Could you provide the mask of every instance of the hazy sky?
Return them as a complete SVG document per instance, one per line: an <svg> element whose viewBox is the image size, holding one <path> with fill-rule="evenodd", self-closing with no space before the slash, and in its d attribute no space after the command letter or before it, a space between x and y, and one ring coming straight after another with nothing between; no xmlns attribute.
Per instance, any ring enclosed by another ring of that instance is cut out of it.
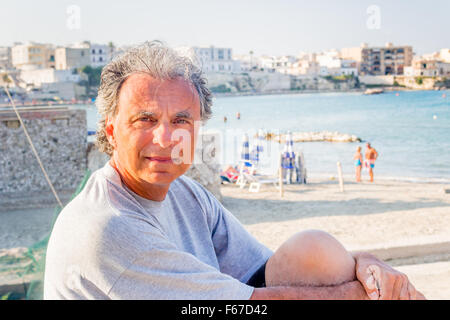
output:
<svg viewBox="0 0 450 320"><path fill-rule="evenodd" d="M359 46L362 41L372 45L383 45L387 42L402 45L412 45L415 52L419 54L436 51L441 48L450 47L450 0L431 0L427 1L405 0L339 0L332 1L268 0L164 0L160 1L146 0L105 1L101 0L57 0L2 0L0 7L0 45L11 45L15 42L36 41L62 45L84 40L101 43L112 41L117 45L140 43L146 40L159 39L173 46L186 45L213 45L219 47L232 47L235 53L247 53L252 49L256 55L267 54L279 55L284 54L296 55L302 51L309 52L337 48ZM373 5L379 7L379 20L374 12L367 13L367 9ZM79 20L76 12L66 12L71 5L75 5L80 9Z"/></svg>

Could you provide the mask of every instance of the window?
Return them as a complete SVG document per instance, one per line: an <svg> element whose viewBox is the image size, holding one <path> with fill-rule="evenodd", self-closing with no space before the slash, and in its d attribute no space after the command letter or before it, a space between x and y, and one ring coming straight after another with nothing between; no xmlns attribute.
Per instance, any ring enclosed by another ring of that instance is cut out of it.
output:
<svg viewBox="0 0 450 320"><path fill-rule="evenodd" d="M92 49L92 54L95 54L95 49Z"/></svg>
<svg viewBox="0 0 450 320"><path fill-rule="evenodd" d="M103 60L103 58L101 57L99 57L99 61L102 62Z"/></svg>
<svg viewBox="0 0 450 320"><path fill-rule="evenodd" d="M102 54L102 49L99 49L99 54Z"/></svg>

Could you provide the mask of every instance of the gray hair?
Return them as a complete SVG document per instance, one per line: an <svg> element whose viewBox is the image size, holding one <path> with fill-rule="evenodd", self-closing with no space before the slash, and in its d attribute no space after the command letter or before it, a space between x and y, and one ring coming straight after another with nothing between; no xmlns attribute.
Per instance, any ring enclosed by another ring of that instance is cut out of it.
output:
<svg viewBox="0 0 450 320"><path fill-rule="evenodd" d="M211 117L212 93L208 88L206 79L202 71L192 59L186 56L183 56L159 41L151 41L132 48L114 59L103 68L101 75L101 80L96 101L96 106L101 117L97 125L96 144L100 151L107 153L110 157L113 151L113 147L108 141L105 129L106 125L105 121L107 116L111 117L115 115L117 110L117 105L120 89L122 85L129 76L136 73L145 73L156 79L163 80L169 80L181 77L191 83L198 93L200 100L200 113L202 121L205 121Z"/></svg>

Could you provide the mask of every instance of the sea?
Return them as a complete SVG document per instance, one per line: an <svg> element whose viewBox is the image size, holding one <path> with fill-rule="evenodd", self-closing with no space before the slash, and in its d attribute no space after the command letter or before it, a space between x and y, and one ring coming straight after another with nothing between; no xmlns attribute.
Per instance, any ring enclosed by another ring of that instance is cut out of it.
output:
<svg viewBox="0 0 450 320"><path fill-rule="evenodd" d="M353 154L360 145L364 156L365 142L370 142L379 155L374 168L375 178L380 177L413 181L450 182L450 90L439 91L396 91L375 95L365 95L361 93L310 93L217 97L213 103L213 115L202 128L202 131L214 133L218 140L217 160L221 166L236 165L240 159L245 134L249 136L250 152L257 143L256 133L260 130L273 133L302 132L316 132L327 131L355 135L360 138L362 142L308 142L294 143L294 150L303 153L308 177L337 177L337 162L341 164L344 176L354 176ZM285 146L276 142L264 141L260 161L261 171L268 174L275 172L278 165L279 155ZM94 106L76 106L87 110L88 130L94 130L99 117ZM363 179L367 174L363 169ZM240 112L240 120L236 117Z"/></svg>

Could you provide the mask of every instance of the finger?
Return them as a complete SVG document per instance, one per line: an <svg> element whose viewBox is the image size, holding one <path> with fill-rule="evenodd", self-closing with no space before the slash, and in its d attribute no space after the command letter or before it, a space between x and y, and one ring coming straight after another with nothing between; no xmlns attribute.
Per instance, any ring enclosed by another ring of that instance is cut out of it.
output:
<svg viewBox="0 0 450 320"><path fill-rule="evenodd" d="M424 296L421 292L417 291L416 290L417 300L427 300L425 296Z"/></svg>
<svg viewBox="0 0 450 320"><path fill-rule="evenodd" d="M379 298L379 286L378 282L379 276L377 276L380 272L379 268L375 265L371 265L366 268L366 271L365 276L367 276L366 280L363 282L366 292L372 301L373 300L378 300Z"/></svg>
<svg viewBox="0 0 450 320"><path fill-rule="evenodd" d="M409 288L409 282L406 276L405 277L403 280L403 281L400 293L399 300L408 300L410 299Z"/></svg>
<svg viewBox="0 0 450 320"><path fill-rule="evenodd" d="M408 283L408 287L409 299L412 300L416 300L417 298L417 292L414 286L409 282Z"/></svg>
<svg viewBox="0 0 450 320"><path fill-rule="evenodd" d="M403 276L401 275L394 275L394 281L393 285L392 294L391 300L399 300L400 298L402 288L403 284Z"/></svg>
<svg viewBox="0 0 450 320"><path fill-rule="evenodd" d="M384 274L382 278L381 277L380 297L381 300L392 300L394 287L395 285L395 277L394 277L389 274Z"/></svg>
<svg viewBox="0 0 450 320"><path fill-rule="evenodd" d="M377 286L375 278L371 275L367 278L365 289L367 294L371 300L377 300L379 299L379 295Z"/></svg>

